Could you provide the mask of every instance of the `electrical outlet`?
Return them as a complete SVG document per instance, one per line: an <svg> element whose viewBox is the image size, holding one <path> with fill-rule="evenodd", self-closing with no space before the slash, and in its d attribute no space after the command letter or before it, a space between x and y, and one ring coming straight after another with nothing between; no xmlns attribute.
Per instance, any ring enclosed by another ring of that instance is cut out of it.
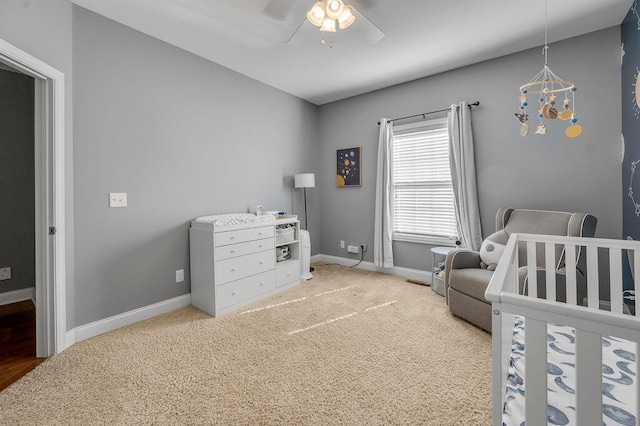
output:
<svg viewBox="0 0 640 426"><path fill-rule="evenodd" d="M342 240L340 242L340 248L344 249L345 247L345 242L346 241Z"/></svg>
<svg viewBox="0 0 640 426"><path fill-rule="evenodd" d="M349 245L347 249L348 252L357 254L360 253L360 247L356 246L353 246Z"/></svg>
<svg viewBox="0 0 640 426"><path fill-rule="evenodd" d="M363 252L367 252L367 244L361 244L360 247L361 247Z"/></svg>
<svg viewBox="0 0 640 426"><path fill-rule="evenodd" d="M179 283L184 281L184 269L178 269L180 270L176 270L176 283Z"/></svg>
<svg viewBox="0 0 640 426"><path fill-rule="evenodd" d="M109 206L110 208L121 207L127 207L128 204L127 199L127 193L109 193Z"/></svg>
<svg viewBox="0 0 640 426"><path fill-rule="evenodd" d="M11 268L9 267L3 267L5 268L0 268L0 280L7 280L11 279Z"/></svg>

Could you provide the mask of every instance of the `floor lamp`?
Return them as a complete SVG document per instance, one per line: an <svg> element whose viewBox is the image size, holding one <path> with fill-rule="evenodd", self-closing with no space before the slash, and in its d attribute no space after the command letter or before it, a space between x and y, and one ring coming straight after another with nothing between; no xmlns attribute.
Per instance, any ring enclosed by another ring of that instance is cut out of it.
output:
<svg viewBox="0 0 640 426"><path fill-rule="evenodd" d="M305 230L309 231L308 230L307 212L306 189L315 187L315 175L312 173L306 173L302 174L296 174L294 177L294 188L303 188L304 192L304 210L305 220L304 222L305 226ZM314 267L310 267L310 272L314 271Z"/></svg>
<svg viewBox="0 0 640 426"><path fill-rule="evenodd" d="M315 187L315 175L312 173L307 173L303 174L296 174L294 177L294 188L303 188L304 192L304 202L305 224L305 228L308 232L307 212L306 189Z"/></svg>

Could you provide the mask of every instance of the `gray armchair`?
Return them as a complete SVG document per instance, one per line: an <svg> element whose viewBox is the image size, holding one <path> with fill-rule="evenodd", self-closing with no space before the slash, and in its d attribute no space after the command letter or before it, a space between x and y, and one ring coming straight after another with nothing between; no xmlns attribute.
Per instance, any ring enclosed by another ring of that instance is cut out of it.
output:
<svg viewBox="0 0 640 426"><path fill-rule="evenodd" d="M446 258L445 273L445 298L450 310L453 314L470 322L491 333L491 304L483 297L494 271L480 268L480 253L471 250L459 249L450 252ZM521 233L583 237L594 237L597 218L591 214L532 210L516 210L508 208L500 208L496 216L496 231L503 229L508 233ZM565 287L562 252L558 250L556 254L558 301L564 301ZM538 294L544 295L545 288L544 256L538 255ZM586 278L578 272L578 301L582 301L585 294ZM526 268L521 268L520 275L521 289L526 289ZM581 267L584 261L582 250L578 254L577 264L578 269L584 271ZM524 253L519 253L519 265L526 265L526 257Z"/></svg>

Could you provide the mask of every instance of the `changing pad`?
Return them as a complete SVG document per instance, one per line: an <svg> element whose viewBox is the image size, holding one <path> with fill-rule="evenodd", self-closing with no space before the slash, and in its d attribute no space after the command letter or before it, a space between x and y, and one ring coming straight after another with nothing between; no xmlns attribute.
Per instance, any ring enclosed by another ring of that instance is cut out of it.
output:
<svg viewBox="0 0 640 426"><path fill-rule="evenodd" d="M265 215L259 216L249 213L232 213L230 214L212 215L200 217L194 220L194 222L210 224L214 226L228 226L251 223L274 222L274 217L270 215Z"/></svg>

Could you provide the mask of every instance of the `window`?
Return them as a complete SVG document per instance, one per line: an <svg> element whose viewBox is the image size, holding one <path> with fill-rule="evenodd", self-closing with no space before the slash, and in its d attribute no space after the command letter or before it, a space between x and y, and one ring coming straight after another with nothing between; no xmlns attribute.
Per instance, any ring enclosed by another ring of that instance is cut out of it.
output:
<svg viewBox="0 0 640 426"><path fill-rule="evenodd" d="M394 209L393 240L443 244L453 244L457 238L457 230L454 206L454 196L449 165L448 132L446 119L440 119L394 127L392 176L394 195Z"/></svg>

